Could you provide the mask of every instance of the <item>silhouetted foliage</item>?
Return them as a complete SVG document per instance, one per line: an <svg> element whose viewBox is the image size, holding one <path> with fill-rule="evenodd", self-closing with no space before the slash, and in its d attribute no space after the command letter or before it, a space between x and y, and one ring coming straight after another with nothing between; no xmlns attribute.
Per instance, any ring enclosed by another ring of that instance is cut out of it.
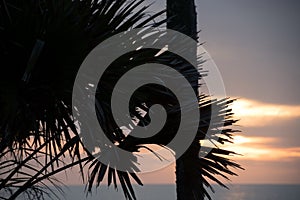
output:
<svg viewBox="0 0 300 200"><path fill-rule="evenodd" d="M58 185L60 181L55 178L56 174L75 166L79 166L83 180L85 181L84 167L88 168L87 188L90 192L94 183L99 186L105 175L108 180L108 185L113 184L116 189L119 180L126 199L136 199L132 186L131 179L142 186L141 181L135 173L122 172L101 163L86 150L81 142L76 125L76 119L72 114L72 94L73 84L78 70L83 60L92 49L101 42L115 34L134 28L149 26L156 27L163 26L166 21L153 21L165 12L163 10L152 16L145 15L148 6L143 6L144 0L104 0L100 1L84 0L2 0L0 4L0 59L1 65L0 94L0 189L1 199L14 199L20 195L25 195L27 199L42 199L46 196L56 197L55 191L49 187L49 183L55 186L59 192L63 192ZM125 56L114 62L103 85L98 86L99 91L95 97L101 109L97 109L99 117L99 121L105 124L105 132L111 141L118 142L120 147L131 152L137 152L147 144L166 145L176 133L175 128L178 120L170 121L166 129L162 130L158 135L147 139L138 139L124 134L116 125L108 111L109 107L106 103L109 95L105 94L124 72L123 66L130 68L141 64L150 62L166 64L181 71L187 77L196 74L185 60L179 59L173 53L167 53L160 56L155 56L159 50L150 50L137 51ZM231 142L233 130L225 127L230 126L236 121L231 118L232 114L228 106L233 101L228 99L216 100L204 95L199 95L199 106L201 113L201 120L196 138L191 148L206 137L221 143ZM240 168L240 166L223 156L235 153L215 147L205 158L190 159L187 155L187 167L195 173L199 172L201 179L192 179L191 188L203 183L210 187L204 176L222 185L215 175L221 175L227 179L227 175L235 175L228 167ZM136 112L137 107L147 112L149 107L156 103L170 106L169 110L174 116L178 116L178 106L175 97L163 88L150 87L135 96L130 109L133 118L138 118L141 124L147 124L150 120ZM194 188L196 196L209 196L206 190L198 190ZM198 81L190 81L192 87L198 87ZM216 135L215 129L222 129L222 135ZM212 107L217 108L217 112L212 112ZM204 62L199 57L199 64ZM208 124L212 123L210 132ZM189 174L194 177L199 174ZM192 151L195 155L200 153Z"/></svg>

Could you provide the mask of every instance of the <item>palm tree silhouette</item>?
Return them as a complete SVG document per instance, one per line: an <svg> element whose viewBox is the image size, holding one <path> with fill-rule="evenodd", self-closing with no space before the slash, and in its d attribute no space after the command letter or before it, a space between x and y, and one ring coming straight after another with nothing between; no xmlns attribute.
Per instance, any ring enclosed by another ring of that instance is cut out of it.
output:
<svg viewBox="0 0 300 200"><path fill-rule="evenodd" d="M199 182L202 178L202 174L194 172L195 167L188 166L190 161L194 166L198 157L198 153L196 153L200 151L200 146L199 142L195 141L193 145L187 150L185 154L180 157L176 162L176 173L177 195L177 199L180 200L186 199L188 200L199 199L204 199L204 193L201 191L204 191L203 185L201 181ZM182 1L184 0L167 0L167 18L169 19L167 23L167 27L174 30L178 31L189 36L197 41L197 21L196 10L194 0ZM197 46L194 46L190 53L194 55L194 60L198 59L197 58ZM193 90L198 94L198 85L194 84ZM197 83L199 78L201 77L193 76L194 80L191 80Z"/></svg>
<svg viewBox="0 0 300 200"><path fill-rule="evenodd" d="M74 166L79 166L83 180L85 181L84 167L88 168L87 188L90 192L94 183L98 186L106 175L108 180L108 185L113 184L117 189L117 179L120 183L126 199L136 199L131 180L135 180L138 184L143 185L136 173L124 172L103 164L93 157L85 148L81 141L76 125L76 120L72 113L72 88L78 70L82 62L89 52L98 44L113 35L130 29L148 26L159 27L165 24L165 20L160 21L154 20L166 11L159 12L149 17L145 12L147 6L142 7L144 0L93 1L89 0L32 0L28 1L8 0L1 0L0 9L0 57L2 69L0 80L0 192L2 199L14 199L21 195L25 195L29 199L42 199L48 195L57 195L49 188L47 182L56 186L59 180L55 179L55 175ZM172 65L184 74L190 74L188 64L171 53L156 57L158 50L151 49L134 52L123 57L113 64L113 70L109 72L104 84L99 86L99 91L96 95L99 119L108 138L112 141L118 143L119 147L131 152L136 152L146 144L166 145L174 136L178 119L177 102L174 96L164 88L154 87L147 88L136 95L133 99L130 111L132 117L138 118L141 125L149 123L148 115L142 117L136 110L137 106L147 112L149 107L156 103L170 106L170 112L174 117L167 127L154 137L143 139L138 139L124 134L114 121L107 104L109 98L105 94L124 72L123 65L132 68L142 63L153 62ZM209 195L202 185L210 186L204 176L224 186L214 175L220 175L227 178L226 174L235 175L227 166L241 167L223 156L235 153L214 147L205 158L199 158L199 140L204 139L208 130L208 123L212 123L214 128L222 128L222 136L218 137L212 133L209 137L217 140L220 144L231 141L234 130L222 126L230 126L236 121L231 118L232 114L228 106L233 101L228 99L216 100L201 94L199 101L201 116L198 132L194 142L187 152L177 163L177 181L182 183L183 191L178 187L178 199L199 199ZM190 82L196 91L198 87L198 74L194 72L195 76L190 77ZM196 33L194 28L191 34L186 33L196 40ZM212 106L218 108L218 113L212 113ZM170 21L168 26L175 27ZM180 22L174 18L174 23Z"/></svg>

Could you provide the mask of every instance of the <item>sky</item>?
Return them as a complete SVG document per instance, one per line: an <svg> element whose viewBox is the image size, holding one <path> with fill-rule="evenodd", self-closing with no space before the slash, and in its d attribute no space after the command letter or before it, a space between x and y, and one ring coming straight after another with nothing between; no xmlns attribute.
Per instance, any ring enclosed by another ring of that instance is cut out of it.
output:
<svg viewBox="0 0 300 200"><path fill-rule="evenodd" d="M300 64L298 59L300 55L300 28L299 17L300 2L295 0L225 0L199 0L197 9L199 27L202 31L200 35L201 40L206 42L205 47L217 65L222 75L228 96L240 98L233 106L237 118L241 119L239 123L243 133L237 137L236 144L229 147L245 155L236 159L246 168L244 172L239 172L239 177L233 178L233 183L300 183L300 174L299 170L300 164L300 94L299 90Z"/></svg>
<svg viewBox="0 0 300 200"><path fill-rule="evenodd" d="M243 131L235 137L235 144L225 147L243 154L243 156L232 157L244 167L245 171L237 171L239 177L233 177L230 184L245 183L260 183L283 184L300 183L300 175L299 171L300 165L300 95L299 88L300 67L299 63L300 49L300 11L300 1L292 0L197 0L198 25L200 41L205 42L204 46L220 70L225 85L227 96L238 99L232 107L236 117L239 121L237 128ZM158 171L140 175L145 184L175 184L175 173L174 164L168 167ZM158 0L150 8L155 11L163 9L166 1ZM79 183L80 178L69 176L70 184Z"/></svg>

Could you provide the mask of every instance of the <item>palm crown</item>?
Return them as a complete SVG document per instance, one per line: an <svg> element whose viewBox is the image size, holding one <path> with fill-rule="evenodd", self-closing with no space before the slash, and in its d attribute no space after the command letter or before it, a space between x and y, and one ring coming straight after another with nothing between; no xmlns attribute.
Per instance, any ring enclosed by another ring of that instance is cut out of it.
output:
<svg viewBox="0 0 300 200"><path fill-rule="evenodd" d="M0 57L1 63L0 94L0 190L9 192L2 199L13 199L23 193L32 199L42 199L47 193L44 189L48 187L46 181L56 185L57 181L54 175L73 166L79 166L81 170L81 177L85 179L83 168L88 167L88 192L95 182L98 186L106 174L109 186L112 182L116 188L118 179L127 199L136 199L130 179L134 179L138 184L143 185L136 173L119 171L113 167L102 164L89 153L81 142L72 112L72 88L78 70L82 62L91 50L100 43L113 35L130 29L148 26L159 27L164 25L165 20L160 21L154 20L165 12L159 12L149 17L144 13L148 6L141 7L145 0L135 0L131 1L121 0L116 1L106 0L99 1L85 0L32 0L28 1L10 0L2 0L0 5ZM190 64L169 52L156 57L159 50L148 49L135 51L123 56L114 62L106 73L96 95L98 119L103 126L107 137L113 142L117 142L119 147L131 152L137 152L148 144L166 145L175 136L180 112L176 98L167 88L156 86L146 87L136 92L132 100L129 108L132 118L138 119L140 125L149 124L149 115L142 116L135 108L140 108L147 113L152 105L158 103L165 106L171 119L160 133L150 138L140 139L125 135L115 123L110 111L109 98L113 86L122 75L129 69L144 63L159 63L168 65L179 71L189 79L193 88L198 88L198 73L192 70ZM199 95L199 107L201 115L198 131L195 139L184 158L189 163L187 171L191 187L197 197L209 196L207 192L199 187L203 184L210 187L206 177L220 184L225 186L215 175L219 175L227 179L227 174L236 175L228 167L242 168L237 164L229 160L226 155L235 153L217 147L213 148L205 157L199 158L198 153L199 141L208 138L215 140L221 144L225 142L232 142L232 133L236 131L226 127L230 126L237 121L232 118L232 114L228 106L232 101L228 99L216 100L204 95ZM71 157L71 162L64 158L67 155ZM212 112L212 107L216 108L218 112ZM221 135L218 135L217 129L221 129ZM199 57L199 64L204 62Z"/></svg>

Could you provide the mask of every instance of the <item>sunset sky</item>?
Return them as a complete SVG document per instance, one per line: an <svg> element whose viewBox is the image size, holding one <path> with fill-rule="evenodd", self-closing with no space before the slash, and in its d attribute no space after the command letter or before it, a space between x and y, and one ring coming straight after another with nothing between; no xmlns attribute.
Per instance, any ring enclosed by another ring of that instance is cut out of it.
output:
<svg viewBox="0 0 300 200"><path fill-rule="evenodd" d="M233 106L237 118L242 119L239 123L243 132L238 138L235 145L229 148L245 154L237 160L247 169L240 173L239 177L233 179L233 183L300 183L300 123L300 92L299 88L300 66L299 62L300 44L300 28L299 17L300 2L296 0L289 0L285 1L279 0L224 0L199 0L198 5L198 21L201 31L200 36L201 40L206 41L205 47L209 52L219 68L222 74L228 96L240 98Z"/></svg>
<svg viewBox="0 0 300 200"><path fill-rule="evenodd" d="M237 128L243 131L235 137L236 144L225 147L244 155L232 158L244 166L245 171L238 171L239 177L232 177L232 183L300 183L300 96L299 87L300 67L299 63L300 43L300 1L293 0L197 0L198 23L200 32L200 41L205 43L204 47L209 53L221 72L228 97L239 98L233 105L233 109L239 122ZM141 175L144 184L157 183L175 183L174 165L159 171ZM161 10L165 5L165 1L157 0L152 7L153 10ZM74 177L69 181L74 183Z"/></svg>

